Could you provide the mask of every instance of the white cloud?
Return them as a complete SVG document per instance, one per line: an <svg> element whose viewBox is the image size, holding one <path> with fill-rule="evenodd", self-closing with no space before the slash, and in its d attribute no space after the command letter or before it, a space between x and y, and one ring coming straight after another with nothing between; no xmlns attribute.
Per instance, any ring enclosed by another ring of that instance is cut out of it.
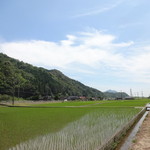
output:
<svg viewBox="0 0 150 150"><path fill-rule="evenodd" d="M97 30L92 30L92 32L83 32L77 35L67 35L66 40L58 41L60 42L42 41L33 40L29 41L7 42L0 43L0 48L2 52L10 56L31 64L44 67L51 68L55 68L72 69L83 72L88 73L94 73L93 70L97 72L102 71L106 73L110 73L110 76L115 75L119 77L127 78L136 82L150 83L150 52L150 46L144 45L138 45L131 41L118 43L114 41L118 38L113 35L107 34ZM130 55L126 55L129 53L130 51Z"/></svg>
<svg viewBox="0 0 150 150"><path fill-rule="evenodd" d="M66 38L67 36L67 40L63 40L59 43L61 43L61 45L65 46L69 46L74 44L74 42L76 39L76 37L72 35L67 35Z"/></svg>
<svg viewBox="0 0 150 150"><path fill-rule="evenodd" d="M29 41L11 42L1 43L1 47L4 53L8 54L8 55L33 64L39 65L41 64L46 66L55 67L66 67L71 64L76 62L85 65L93 67L98 66L102 63L109 64L113 61L113 64L110 65L117 64L120 59L120 54L116 53L116 54L112 51L117 49L115 48L118 47L125 47L131 45L127 43L117 43L113 43L116 37L112 35L106 34L103 33L96 30L95 31L82 33L78 36L68 35L66 40L63 40L57 43L56 42L40 41Z"/></svg>

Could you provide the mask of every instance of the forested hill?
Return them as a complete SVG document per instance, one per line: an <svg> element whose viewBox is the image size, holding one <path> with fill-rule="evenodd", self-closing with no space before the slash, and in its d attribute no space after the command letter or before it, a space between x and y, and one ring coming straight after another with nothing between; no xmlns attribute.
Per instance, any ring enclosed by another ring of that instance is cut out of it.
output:
<svg viewBox="0 0 150 150"><path fill-rule="evenodd" d="M64 74L57 70L48 70L43 68L39 68L23 62L9 57L7 55L0 53L0 94L14 95L17 97L21 97L29 99L35 99L37 100L43 97L51 97L56 99L63 98L70 96L75 96L96 97L102 97L103 93L100 91L93 88L88 87L77 81L73 80L66 76Z"/></svg>
<svg viewBox="0 0 150 150"><path fill-rule="evenodd" d="M129 95L127 93L123 92L104 92L105 97L108 99L112 99L113 98L115 99L120 98L124 98L122 99L129 97Z"/></svg>

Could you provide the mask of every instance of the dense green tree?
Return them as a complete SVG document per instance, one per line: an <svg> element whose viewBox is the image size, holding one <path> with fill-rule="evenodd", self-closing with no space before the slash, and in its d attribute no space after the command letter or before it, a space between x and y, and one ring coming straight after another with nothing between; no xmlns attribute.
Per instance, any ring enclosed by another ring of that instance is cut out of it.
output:
<svg viewBox="0 0 150 150"><path fill-rule="evenodd" d="M10 93L11 94L13 98L12 100L12 104L14 104L14 100L15 88L17 84L18 77L15 73L15 70L13 66L10 61L5 61L1 66L1 70L3 73L3 89L5 89L7 93Z"/></svg>
<svg viewBox="0 0 150 150"><path fill-rule="evenodd" d="M88 87L77 81L73 80L69 78L59 71L54 69L55 70L49 70L42 68L35 67L29 64L17 60L0 53L0 94L6 94L18 97L21 97L29 99L37 99L37 100L42 97L52 97L56 99L69 96L76 96L97 97L103 97L103 93L93 88Z"/></svg>

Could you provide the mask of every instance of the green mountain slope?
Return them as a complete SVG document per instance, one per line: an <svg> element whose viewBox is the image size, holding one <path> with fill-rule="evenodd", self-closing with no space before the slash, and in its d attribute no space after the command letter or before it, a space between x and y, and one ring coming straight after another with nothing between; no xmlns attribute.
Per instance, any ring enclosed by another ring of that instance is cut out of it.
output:
<svg viewBox="0 0 150 150"><path fill-rule="evenodd" d="M105 97L108 99L114 99L119 98L117 99L129 97L129 95L124 92L114 92L116 93L110 92L104 92Z"/></svg>
<svg viewBox="0 0 150 150"><path fill-rule="evenodd" d="M4 54L0 53L0 94L3 94L14 95L17 97L21 97L31 99L35 99L37 100L41 98L39 97L52 97L57 99L60 98L64 98L70 96L76 96L95 97L103 97L103 93L100 91L90 87L86 86L79 82L71 79L59 71L57 70L49 70L42 68L36 67L18 60L11 58Z"/></svg>

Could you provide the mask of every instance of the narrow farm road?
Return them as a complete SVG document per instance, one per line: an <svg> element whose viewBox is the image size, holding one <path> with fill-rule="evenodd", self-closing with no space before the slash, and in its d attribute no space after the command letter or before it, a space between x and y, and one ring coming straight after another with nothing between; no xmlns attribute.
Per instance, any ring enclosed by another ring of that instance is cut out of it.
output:
<svg viewBox="0 0 150 150"><path fill-rule="evenodd" d="M135 140L134 140L130 150L150 150L150 113L148 113L148 115L145 119L139 131L136 136Z"/></svg>

